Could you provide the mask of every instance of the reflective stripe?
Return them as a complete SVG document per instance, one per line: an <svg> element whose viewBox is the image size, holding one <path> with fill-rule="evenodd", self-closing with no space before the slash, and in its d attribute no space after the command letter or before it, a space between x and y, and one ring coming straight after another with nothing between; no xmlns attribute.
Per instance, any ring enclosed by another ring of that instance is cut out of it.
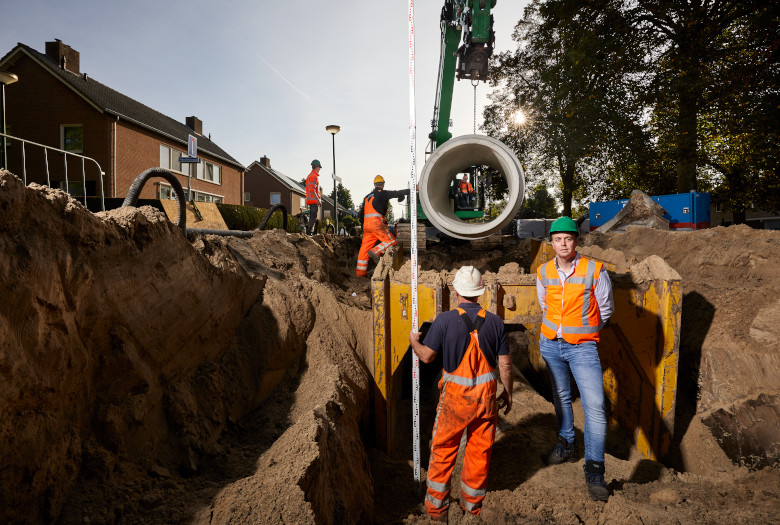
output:
<svg viewBox="0 0 780 525"><path fill-rule="evenodd" d="M554 323L545 317L542 322L543 325L552 330L556 333L558 329L558 325Z"/></svg>
<svg viewBox="0 0 780 525"><path fill-rule="evenodd" d="M467 485L461 479L461 492L464 492L469 495L474 497L478 497L485 496L486 492L486 489L473 489Z"/></svg>
<svg viewBox="0 0 780 525"><path fill-rule="evenodd" d="M464 508L470 512L472 512L477 509L481 507L481 502L479 503L472 503L462 498L461 497L460 502L460 503Z"/></svg>
<svg viewBox="0 0 780 525"><path fill-rule="evenodd" d="M357 260L358 264L362 263L367 264L368 262L368 260Z"/></svg>
<svg viewBox="0 0 780 525"><path fill-rule="evenodd" d="M561 282L559 278L547 278L547 266L543 265L540 269L542 276L541 283L545 286L551 285L556 286L560 286Z"/></svg>
<svg viewBox="0 0 780 525"><path fill-rule="evenodd" d="M382 215L378 213L370 213L368 214L364 214L364 218L373 217L382 217Z"/></svg>
<svg viewBox="0 0 780 525"><path fill-rule="evenodd" d="M446 484L433 481L429 478L427 480L427 486L432 489L439 492L448 492L450 489L450 485L449 480Z"/></svg>
<svg viewBox="0 0 780 525"><path fill-rule="evenodd" d="M583 293L582 314L581 313L583 327L588 327L589 323L589 318L588 313L593 284L593 279L595 271L595 262L589 259L586 271L586 276L583 283L585 286Z"/></svg>
<svg viewBox="0 0 780 525"><path fill-rule="evenodd" d="M576 327L572 327L562 326L561 329L561 333L572 334L593 334L599 332L599 327L597 326Z"/></svg>
<svg viewBox="0 0 780 525"><path fill-rule="evenodd" d="M429 493L427 494L426 495L426 500L432 504L435 508L439 509L444 507L442 500L437 499L434 497Z"/></svg>
<svg viewBox="0 0 780 525"><path fill-rule="evenodd" d="M472 378L467 378L444 372L443 375L444 382L450 382L467 387L471 387L497 380L499 376L495 370L485 374Z"/></svg>

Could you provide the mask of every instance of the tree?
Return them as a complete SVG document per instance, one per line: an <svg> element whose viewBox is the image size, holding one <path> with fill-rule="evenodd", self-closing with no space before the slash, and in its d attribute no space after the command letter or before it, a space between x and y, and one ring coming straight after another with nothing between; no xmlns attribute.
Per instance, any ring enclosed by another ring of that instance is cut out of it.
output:
<svg viewBox="0 0 780 525"><path fill-rule="evenodd" d="M388 224L391 224L395 222L394 213L392 204L388 200L388 205L387 210L385 216L385 218Z"/></svg>
<svg viewBox="0 0 780 525"><path fill-rule="evenodd" d="M531 164L542 177L553 172L558 174L564 215L571 215L573 196L586 197L591 188L584 188L585 183L597 184L599 174L592 169L617 152L641 151L648 140L640 121L642 106L637 94L636 78L643 65L639 41L631 31L617 0L597 0L589 2L578 0L536 0L526 9L524 19L518 24L512 38L518 42L517 51L501 53L494 61L491 84L499 89L490 95L492 103L485 110L485 128L490 135L515 146L520 156ZM523 128L507 124L521 103L528 109L528 122ZM595 178L587 178L588 172L597 174Z"/></svg>
<svg viewBox="0 0 780 525"><path fill-rule="evenodd" d="M647 92L655 98L653 102L671 110L674 132L672 142L676 164L677 192L682 193L699 189L697 183L697 168L701 162L698 155L699 137L699 116L708 103L709 95L719 91L713 68L718 62L733 60L738 49L728 45L730 29L747 24L761 4L772 5L777 3L760 0L634 0L628 3L626 14L637 34L641 35L649 47L652 59L652 89Z"/></svg>
<svg viewBox="0 0 780 525"><path fill-rule="evenodd" d="M338 204L343 207L347 209L354 209L354 204L351 196L351 192L347 189L339 182L337 186L338 200ZM334 191L331 191L330 196L331 199L334 199Z"/></svg>
<svg viewBox="0 0 780 525"><path fill-rule="evenodd" d="M518 213L517 217L525 219L542 218L552 218L558 216L558 207L555 199L550 193L546 183L543 181L530 190Z"/></svg>

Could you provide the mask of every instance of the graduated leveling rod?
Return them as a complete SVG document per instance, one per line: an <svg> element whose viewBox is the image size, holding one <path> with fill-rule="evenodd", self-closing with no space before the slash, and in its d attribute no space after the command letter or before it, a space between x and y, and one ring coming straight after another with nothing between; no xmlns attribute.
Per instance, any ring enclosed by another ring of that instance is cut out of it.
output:
<svg viewBox="0 0 780 525"><path fill-rule="evenodd" d="M408 26L409 30L409 85L410 107L410 154L411 158L410 181L410 203L411 236L410 240L411 246L411 302L412 330L415 334L419 330L418 315L418 264L417 241L417 220L416 161L415 91L414 28L414 0L409 0ZM412 351L413 367L413 467L415 488L417 495L421 494L420 436L420 428L419 373L419 359Z"/></svg>

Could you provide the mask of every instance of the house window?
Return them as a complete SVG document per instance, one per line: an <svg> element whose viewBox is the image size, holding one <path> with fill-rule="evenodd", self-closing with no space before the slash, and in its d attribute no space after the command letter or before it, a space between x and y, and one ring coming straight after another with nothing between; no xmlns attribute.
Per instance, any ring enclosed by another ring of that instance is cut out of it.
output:
<svg viewBox="0 0 780 525"><path fill-rule="evenodd" d="M305 197L300 197L300 208L303 209L306 207L306 201Z"/></svg>
<svg viewBox="0 0 780 525"><path fill-rule="evenodd" d="M270 195L270 204L273 205L280 204L281 202L281 193L277 192L271 192Z"/></svg>
<svg viewBox="0 0 780 525"><path fill-rule="evenodd" d="M715 212L719 213L722 212L722 205L720 202L716 202L718 203L715 203Z"/></svg>
<svg viewBox="0 0 780 525"><path fill-rule="evenodd" d="M205 180L217 184L221 184L221 166L207 161L196 164L196 179Z"/></svg>
<svg viewBox="0 0 780 525"><path fill-rule="evenodd" d="M159 192L160 194L159 196L160 200L176 200L176 195L171 186L163 184L160 184Z"/></svg>
<svg viewBox="0 0 780 525"><path fill-rule="evenodd" d="M160 167L179 172L185 175L190 175L190 165L185 163L183 164L179 162L179 156L186 156L184 152L162 144L160 146Z"/></svg>
<svg viewBox="0 0 780 525"><path fill-rule="evenodd" d="M198 191L192 191L192 199L197 202L223 203L223 197L221 196Z"/></svg>
<svg viewBox="0 0 780 525"><path fill-rule="evenodd" d="M78 153L83 153L83 125L79 124L68 124L60 126L61 136L61 149L69 152Z"/></svg>

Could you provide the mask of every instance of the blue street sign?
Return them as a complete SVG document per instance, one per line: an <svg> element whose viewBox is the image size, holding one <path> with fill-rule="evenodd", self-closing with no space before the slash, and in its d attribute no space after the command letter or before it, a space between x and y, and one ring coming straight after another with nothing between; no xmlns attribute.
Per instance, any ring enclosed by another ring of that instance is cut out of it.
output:
<svg viewBox="0 0 780 525"><path fill-rule="evenodd" d="M195 157L188 157L180 156L179 158L179 162L182 163L200 163L201 161L199 158Z"/></svg>
<svg viewBox="0 0 780 525"><path fill-rule="evenodd" d="M196 136L188 135L188 156L191 157L197 157L197 140Z"/></svg>

